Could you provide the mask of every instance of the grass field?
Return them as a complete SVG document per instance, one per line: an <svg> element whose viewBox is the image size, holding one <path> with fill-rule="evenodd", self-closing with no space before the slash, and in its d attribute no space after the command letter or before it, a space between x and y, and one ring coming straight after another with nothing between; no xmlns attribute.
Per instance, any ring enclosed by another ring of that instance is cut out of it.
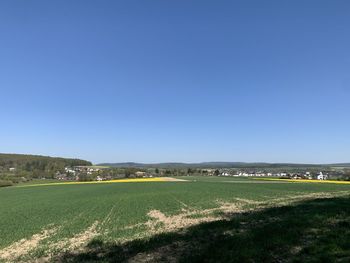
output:
<svg viewBox="0 0 350 263"><path fill-rule="evenodd" d="M323 256L325 261L341 258L340 262L350 259L350 247L342 244L350 242L350 204L349 199L350 185L334 184L317 184L254 180L237 178L197 177L182 177L187 181L178 182L152 181L130 183L82 184L50 185L11 187L0 189L0 261L9 262L31 260L77 262L97 261L116 262L170 261L213 262L253 262L258 257L267 257L254 262L285 262L279 256L291 255L297 262L301 257L313 260L313 252ZM317 252L317 248L309 239L324 245L324 241L316 239L324 233L331 236L327 231L333 227L335 232L340 231L344 236L343 240L338 239L331 241L330 254ZM212 249L212 256L206 255L208 246ZM255 241L260 247L252 246ZM194 248L188 244L197 244ZM278 251L285 246L285 251ZM219 253L222 248L225 254ZM290 232L292 228L297 234ZM214 245L211 240L216 240Z"/></svg>

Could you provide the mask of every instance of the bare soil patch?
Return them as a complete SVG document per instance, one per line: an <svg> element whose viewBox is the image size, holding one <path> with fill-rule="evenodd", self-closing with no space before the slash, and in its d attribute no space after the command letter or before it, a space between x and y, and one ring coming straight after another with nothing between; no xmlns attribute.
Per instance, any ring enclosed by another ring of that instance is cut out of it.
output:
<svg viewBox="0 0 350 263"><path fill-rule="evenodd" d="M163 177L161 178L165 180L163 181L176 182L188 182L188 180L176 178L168 177Z"/></svg>
<svg viewBox="0 0 350 263"><path fill-rule="evenodd" d="M182 209L181 213L168 216L158 210L151 210L147 215L151 218L144 224L148 229L148 234L152 234L170 232L185 228L202 223L215 221L229 218L234 214L261 210L266 208L279 207L295 203L302 201L320 198L331 198L335 196L340 196L349 194L348 190L343 192L331 193L314 193L297 196L288 196L284 198L278 198L265 201L259 201L247 199L236 198L234 202L224 202L217 200L220 207L200 210Z"/></svg>
<svg viewBox="0 0 350 263"><path fill-rule="evenodd" d="M5 261L6 262L10 262L14 261L22 256L26 255L29 252L37 247L41 241L49 237L49 236L54 234L57 230L56 228L48 230L44 230L41 232L32 236L30 239L23 239L17 242L16 242L0 251L0 259Z"/></svg>
<svg viewBox="0 0 350 263"><path fill-rule="evenodd" d="M95 221L89 228L82 232L70 238L67 238L60 241L52 244L49 246L49 250L52 251L75 251L80 249L84 247L88 242L99 234L97 230L99 223L99 221Z"/></svg>

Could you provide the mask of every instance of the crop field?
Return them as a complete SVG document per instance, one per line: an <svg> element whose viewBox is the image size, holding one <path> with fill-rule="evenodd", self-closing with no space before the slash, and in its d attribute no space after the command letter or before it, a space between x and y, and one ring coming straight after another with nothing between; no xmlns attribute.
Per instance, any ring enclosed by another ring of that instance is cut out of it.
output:
<svg viewBox="0 0 350 263"><path fill-rule="evenodd" d="M0 189L0 262L46 261L65 262L142 262L165 261L200 262L211 261L252 262L252 257L257 262L284 262L285 256L292 255L296 260L317 254L317 248L329 243L312 244L307 239L317 240L312 235L320 236L333 226L333 234L339 231L344 235L344 240L336 239L329 250L331 254L322 254L325 260L335 258L343 262L350 259L350 210L350 185L345 184L315 183L301 183L257 180L240 178L198 177L182 177L183 181L169 181L156 179L119 183L64 184L25 185ZM210 256L206 254L208 249L212 250ZM286 250L280 251L284 245Z"/></svg>

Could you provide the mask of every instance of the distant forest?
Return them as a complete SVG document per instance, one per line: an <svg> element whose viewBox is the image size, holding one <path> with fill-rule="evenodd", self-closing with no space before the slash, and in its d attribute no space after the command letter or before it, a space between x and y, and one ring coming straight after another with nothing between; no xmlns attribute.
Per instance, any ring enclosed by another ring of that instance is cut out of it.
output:
<svg viewBox="0 0 350 263"><path fill-rule="evenodd" d="M22 170L29 171L39 170L44 171L61 170L68 166L91 165L93 164L88 161L77 159L71 159L55 157L42 156L38 155L6 154L0 154L0 167L5 168L14 168Z"/></svg>
<svg viewBox="0 0 350 263"><path fill-rule="evenodd" d="M39 178L43 177L50 178L54 178L55 173L58 171L63 172L65 167L69 166L92 165L92 163L88 161L77 159L73 159L54 157L43 156L35 155L13 154L0 154L0 186L6 182L10 182L15 183L23 180L23 178L29 179L32 178Z"/></svg>

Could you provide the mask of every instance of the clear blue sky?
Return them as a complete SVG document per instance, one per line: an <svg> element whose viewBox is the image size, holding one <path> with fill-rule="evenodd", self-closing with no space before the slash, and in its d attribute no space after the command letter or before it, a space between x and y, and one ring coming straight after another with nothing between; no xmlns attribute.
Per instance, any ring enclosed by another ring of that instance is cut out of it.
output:
<svg viewBox="0 0 350 263"><path fill-rule="evenodd" d="M307 1L202 1L139 1L29 1L5 0L0 2L0 152L26 153L83 158L97 162L230 161L304 162L312 163L350 162L350 1L313 0Z"/></svg>

